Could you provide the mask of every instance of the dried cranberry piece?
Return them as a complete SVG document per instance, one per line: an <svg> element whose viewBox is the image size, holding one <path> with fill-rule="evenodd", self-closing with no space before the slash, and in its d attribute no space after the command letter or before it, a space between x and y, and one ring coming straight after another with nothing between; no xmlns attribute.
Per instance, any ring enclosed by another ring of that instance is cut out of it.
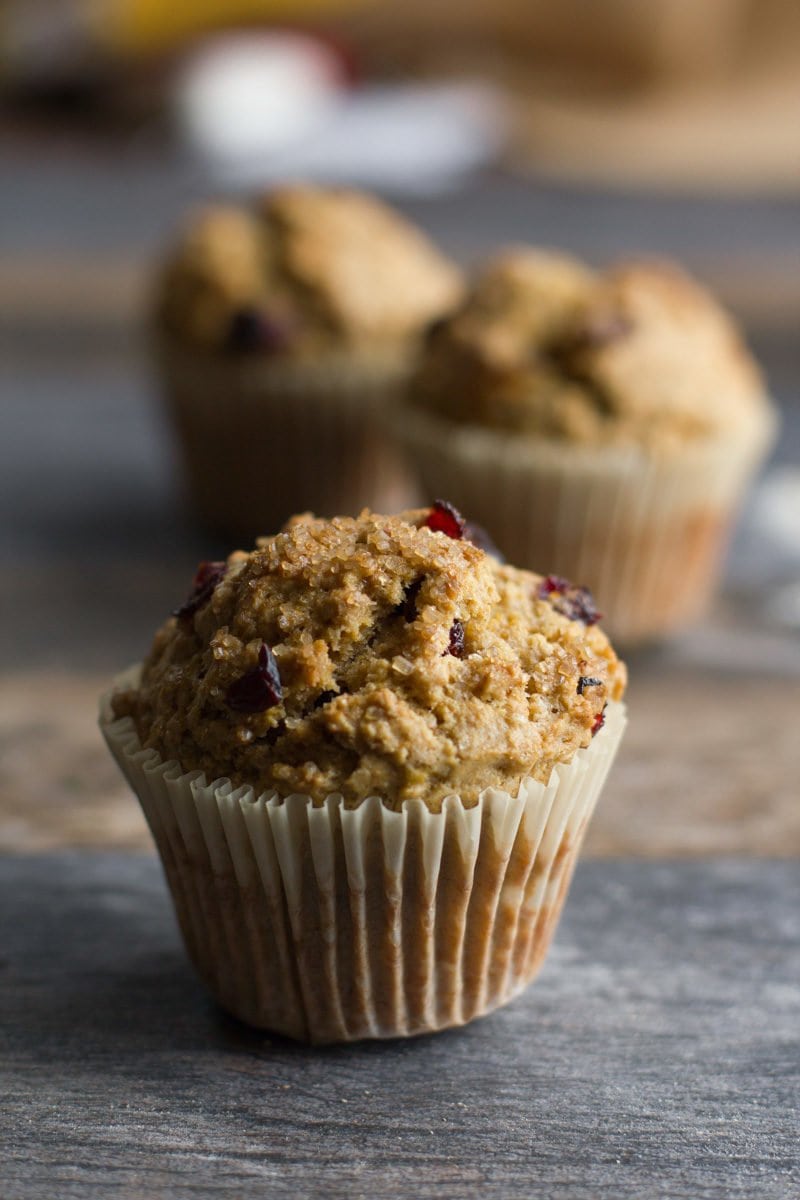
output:
<svg viewBox="0 0 800 1200"><path fill-rule="evenodd" d="M621 312L608 309L588 314L580 323L550 347L550 354L565 370L578 365L571 360L588 352L599 350L628 336L634 330L634 323L629 316Z"/></svg>
<svg viewBox="0 0 800 1200"><path fill-rule="evenodd" d="M599 678L593 677L580 676L578 680L577 689L577 694L582 695L587 687L596 686L601 686L603 681Z"/></svg>
<svg viewBox="0 0 800 1200"><path fill-rule="evenodd" d="M204 561L199 564L193 581L191 593L185 602L178 608L172 611L172 615L184 619L192 616L208 602L215 589L226 573L227 564L223 562Z"/></svg>
<svg viewBox="0 0 800 1200"><path fill-rule="evenodd" d="M455 619L452 624L449 633L449 641L446 653L460 659L464 657L465 645L465 634L463 624L459 619Z"/></svg>
<svg viewBox="0 0 800 1200"><path fill-rule="evenodd" d="M542 581L539 586L539 597L544 598L555 592L561 593L569 591L573 586L570 581L563 577L555 575L548 575Z"/></svg>
<svg viewBox="0 0 800 1200"><path fill-rule="evenodd" d="M265 642L261 644L258 657L258 665L232 683L226 692L226 701L229 707L238 712L254 714L264 711L280 703L282 696L282 688L277 663L272 652Z"/></svg>
<svg viewBox="0 0 800 1200"><path fill-rule="evenodd" d="M463 538L466 524L465 520L456 508L447 501L436 499L429 514L424 523L426 527L435 532L441 532L452 539L459 540Z"/></svg>
<svg viewBox="0 0 800 1200"><path fill-rule="evenodd" d="M589 314L584 321L575 331L573 345L574 350L598 349L626 337L634 329L634 323L627 314L609 309Z"/></svg>
<svg viewBox="0 0 800 1200"><path fill-rule="evenodd" d="M588 626L596 623L603 616L597 609L592 595L588 588L575 586L562 576L549 575L542 580L538 590L538 598L550 599L554 609L570 619L580 621Z"/></svg>
<svg viewBox="0 0 800 1200"><path fill-rule="evenodd" d="M591 729L591 736L594 737L603 727L605 723L605 715L608 704L604 704L603 708L596 716Z"/></svg>
<svg viewBox="0 0 800 1200"><path fill-rule="evenodd" d="M580 621L588 626L598 623L602 615L598 610L591 592L586 587L577 587L567 596L562 598L560 605L560 610L571 619Z"/></svg>
<svg viewBox="0 0 800 1200"><path fill-rule="evenodd" d="M505 558L492 539L487 531L480 525L470 521L466 521L462 537L501 563L505 563Z"/></svg>
<svg viewBox="0 0 800 1200"><path fill-rule="evenodd" d="M294 327L287 318L266 312L255 307L244 307L235 311L230 322L227 339L228 349L238 353L279 353L288 349L293 339Z"/></svg>

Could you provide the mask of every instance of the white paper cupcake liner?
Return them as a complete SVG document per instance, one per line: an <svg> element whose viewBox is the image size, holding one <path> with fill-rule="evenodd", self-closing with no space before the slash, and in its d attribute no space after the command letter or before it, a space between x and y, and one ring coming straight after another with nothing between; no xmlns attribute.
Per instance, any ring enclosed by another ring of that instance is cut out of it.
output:
<svg viewBox="0 0 800 1200"><path fill-rule="evenodd" d="M624 705L609 704L604 729L568 765L556 767L547 785L527 780L516 797L488 788L472 808L449 796L439 813L431 813L421 800L407 802L395 813L374 796L351 810L333 795L319 808L299 794L283 800L220 780L211 782L141 747L131 718L113 720L107 695L101 709L101 727L109 747L141 803L161 857L189 956L218 1003L249 1025L317 1043L421 1034L461 1024L506 1003L532 979L543 960L561 910L584 833L625 727Z"/></svg>
<svg viewBox="0 0 800 1200"><path fill-rule="evenodd" d="M263 362L247 358L200 356L163 344L157 353L164 396L183 460L190 498L201 521L220 532L249 537L275 532L291 514L309 509L322 516L355 515L365 506L387 514L414 505L414 482L400 454L385 435L380 413L400 397L407 375L406 361L398 356L357 360L334 357L320 364Z"/></svg>
<svg viewBox="0 0 800 1200"><path fill-rule="evenodd" d="M729 534L746 487L774 440L776 421L770 410L755 414L751 426L730 437L659 457L637 447L582 447L461 425L406 407L391 422L429 495L447 498L473 520L485 526L511 563L545 574L559 574L591 589L604 616L603 626L617 640L629 644L665 634L691 623L706 610L716 586Z"/></svg>

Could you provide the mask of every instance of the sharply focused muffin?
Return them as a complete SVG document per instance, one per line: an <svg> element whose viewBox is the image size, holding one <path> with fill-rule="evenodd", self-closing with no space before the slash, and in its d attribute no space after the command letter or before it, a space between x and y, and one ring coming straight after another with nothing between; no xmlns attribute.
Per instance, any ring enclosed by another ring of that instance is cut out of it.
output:
<svg viewBox="0 0 800 1200"><path fill-rule="evenodd" d="M598 274L565 255L522 249L505 252L487 265L460 309L432 330L397 427L412 450L426 488L445 491L484 522L510 557L528 566L544 563L593 587L611 629L629 641L665 632L695 617L709 601L731 520L745 485L770 443L775 419L758 370L730 318L702 287L673 265L654 262L629 263Z"/></svg>
<svg viewBox="0 0 800 1200"><path fill-rule="evenodd" d="M253 1023L322 1041L417 1032L461 1022L510 998L538 968L556 921L586 824L621 734L625 670L601 629L591 595L566 580L504 566L474 543L480 538L449 503L393 517L298 518L248 552L201 566L188 599L159 631L141 671L114 691L102 721L109 743L141 799L162 854L190 952L223 1005ZM220 930L255 923L236 962L219 960ZM300 964L278 972L275 946ZM276 896L285 893L289 924ZM336 958L336 971L317 942Z"/></svg>
<svg viewBox="0 0 800 1200"><path fill-rule="evenodd" d="M210 570L218 581L201 608L170 619L158 634L136 691L115 698L115 712L133 716L143 745L213 778L223 776L261 791L303 792L317 805L336 792L351 806L374 794L396 809L407 799L420 798L436 812L445 796L456 792L470 806L486 786L516 792L525 776L546 782L555 766L586 745L608 699L620 698L624 671L598 626L567 618L574 594L549 592L541 577L500 564L463 538L453 539L429 528L427 509L392 519L300 520L247 555L233 555L226 565L206 568L198 587L205 596ZM590 600L580 615L596 620ZM594 681L579 689L580 678Z"/></svg>
<svg viewBox="0 0 800 1200"><path fill-rule="evenodd" d="M356 512L365 504L401 505L410 492L409 480L380 429L380 412L403 384L423 329L455 304L463 290L459 272L405 219L373 197L353 191L297 185L272 191L250 208L218 205L191 216L161 271L155 297L154 329L166 398L178 434L195 508L209 526L246 537L281 523L293 510L311 505L321 513Z"/></svg>

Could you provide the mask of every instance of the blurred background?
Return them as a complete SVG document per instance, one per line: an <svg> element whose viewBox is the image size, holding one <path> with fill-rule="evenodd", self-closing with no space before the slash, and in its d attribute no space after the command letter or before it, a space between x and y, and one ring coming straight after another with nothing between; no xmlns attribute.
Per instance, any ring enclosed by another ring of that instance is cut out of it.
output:
<svg viewBox="0 0 800 1200"><path fill-rule="evenodd" d="M800 7L792 0L655 0L436 0L314 0L7 0L0 4L0 534L2 618L0 638L0 848L35 849L58 845L149 846L139 809L119 782L93 725L97 694L116 670L143 655L155 627L184 592L197 560L224 553L186 516L148 362L145 323L151 269L187 205L209 196L242 195L288 177L347 182L375 189L430 232L456 258L468 265L499 244L522 240L570 249L596 264L643 252L675 257L714 289L741 320L783 413L783 429L774 456L743 517L729 559L726 590L707 625L632 660L631 732L589 840L597 854L800 853L796 721L800 706Z"/></svg>

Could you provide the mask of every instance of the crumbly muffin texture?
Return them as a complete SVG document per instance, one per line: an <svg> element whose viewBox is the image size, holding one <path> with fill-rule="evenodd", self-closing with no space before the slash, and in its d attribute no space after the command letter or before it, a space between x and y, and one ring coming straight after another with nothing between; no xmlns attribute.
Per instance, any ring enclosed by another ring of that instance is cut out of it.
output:
<svg viewBox="0 0 800 1200"><path fill-rule="evenodd" d="M702 287L675 266L664 262L631 262L597 274L567 256L524 248L503 252L486 266L460 309L430 333L411 392L413 403L456 421L579 443L610 443L681 447L691 440L741 427L766 404L762 380L731 319Z"/></svg>
<svg viewBox="0 0 800 1200"><path fill-rule="evenodd" d="M341 794L350 808L374 794L394 809L418 796L435 812L450 793L472 806L488 785L516 792L525 776L547 781L555 764L566 763L601 730L606 702L622 697L626 672L599 626L588 593L563 581L502 565L472 543L457 512L438 502L435 507L385 518L366 511L358 518L295 518L276 536L260 539L252 553L236 552L226 563L201 565L190 599L158 632L137 687L114 695L114 714L133 717L142 744L189 769L251 785L257 793L306 794L318 805L330 794Z"/></svg>
<svg viewBox="0 0 800 1200"><path fill-rule="evenodd" d="M421 233L396 212L369 195L350 190L299 186L287 186L265 195L250 209L221 205L198 212L189 222L165 265L158 284L156 322L162 333L200 349L271 357L312 355L334 350L387 351L417 338L426 325L457 304L464 287L459 271Z"/></svg>

